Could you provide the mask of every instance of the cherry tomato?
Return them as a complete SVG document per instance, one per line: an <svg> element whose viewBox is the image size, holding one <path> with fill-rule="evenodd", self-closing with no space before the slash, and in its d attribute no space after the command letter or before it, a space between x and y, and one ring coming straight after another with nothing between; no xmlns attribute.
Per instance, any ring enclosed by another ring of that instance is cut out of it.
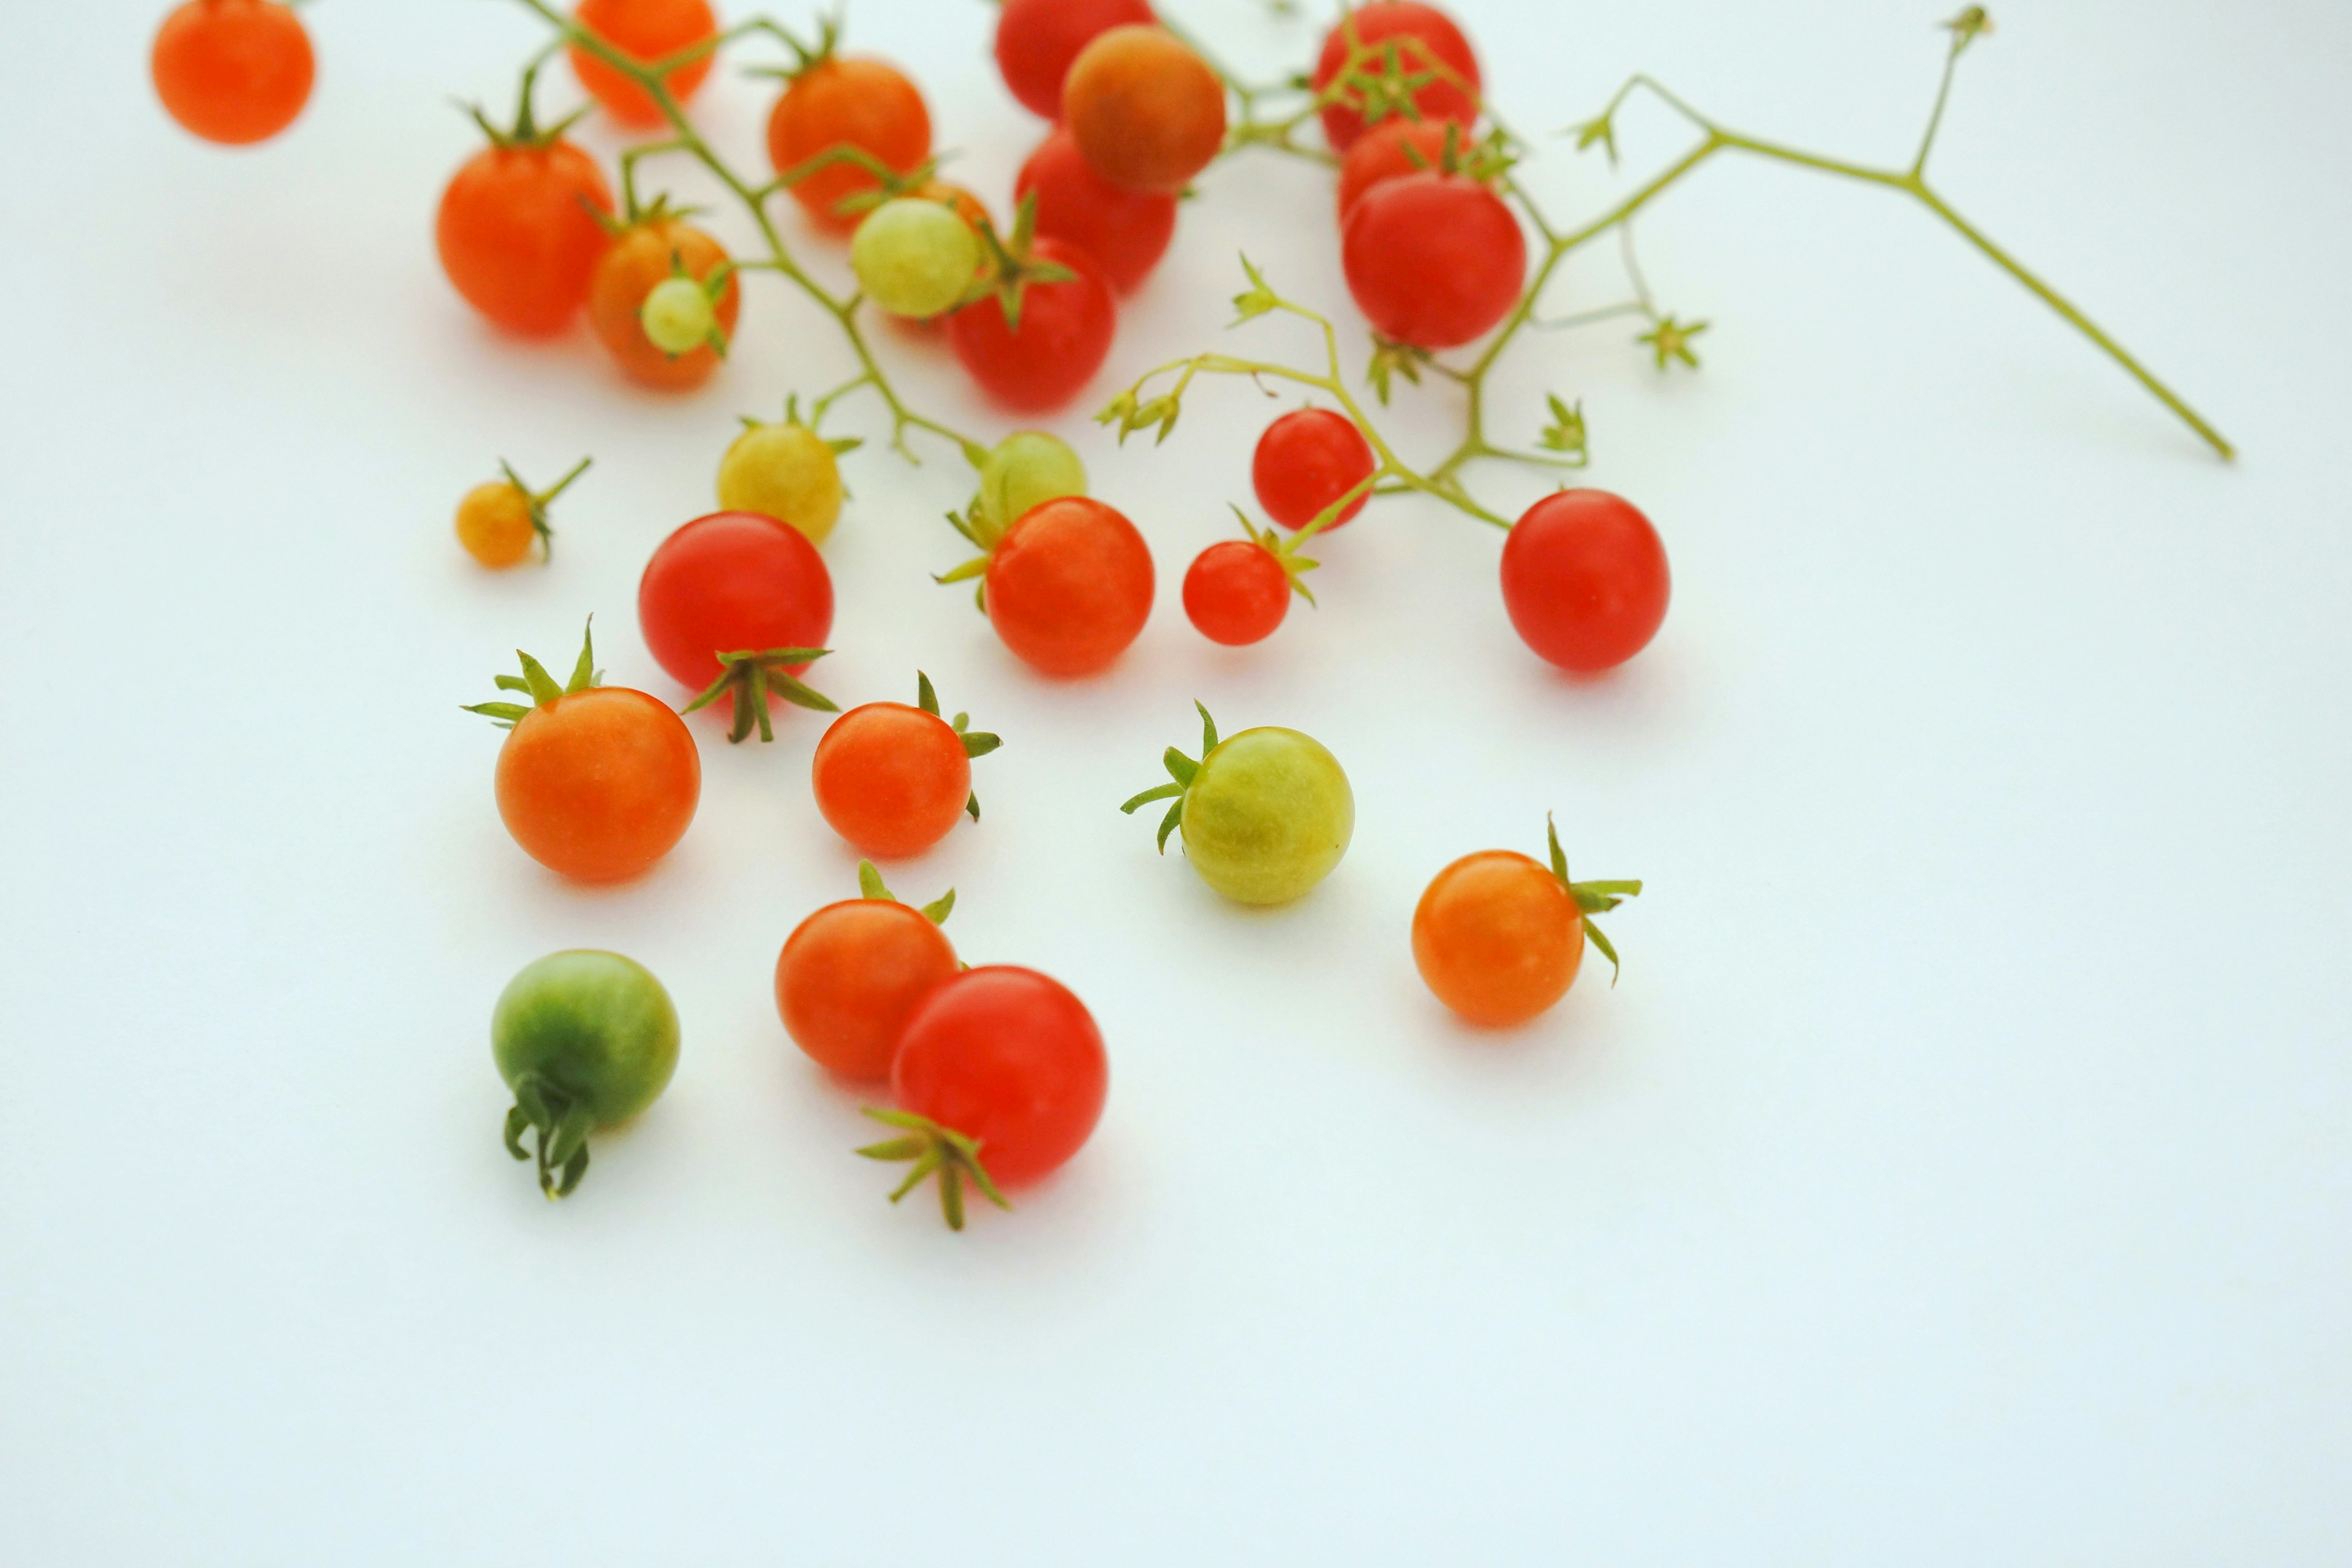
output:
<svg viewBox="0 0 2352 1568"><path fill-rule="evenodd" d="M1258 500L1272 520L1287 529L1299 530L1371 476L1378 466L1372 449L1354 423L1342 415L1328 409L1303 408L1277 417L1261 437L1253 458L1253 483ZM1334 531L1360 513L1370 498L1369 488L1341 510L1321 531Z"/></svg>
<svg viewBox="0 0 2352 1568"><path fill-rule="evenodd" d="M1189 46L1155 24L1129 24L1109 28L1088 42L1070 68L1063 89L1064 117L1082 155L1097 173L1114 185L1173 195L1213 160L1223 147L1226 126L1225 89L1217 75Z"/></svg>
<svg viewBox="0 0 2352 1568"><path fill-rule="evenodd" d="M570 473L546 492L533 493L509 466L501 465L505 478L476 487L461 501L456 516L456 530L462 547L480 564L497 570L520 563L535 542L542 547L542 559L551 559L552 530L547 508L592 465L585 458Z"/></svg>
<svg viewBox="0 0 2352 1568"><path fill-rule="evenodd" d="M1615 952L1591 918L1641 892L1641 882L1571 883L1556 830L1550 833L1551 866L1515 852L1494 850L1469 855L1454 862L1433 879L1418 905L1412 927L1415 964L1433 994L1458 1015L1487 1026L1509 1026L1547 1011L1567 993L1577 977L1589 935L1614 965Z"/></svg>
<svg viewBox="0 0 2352 1568"><path fill-rule="evenodd" d="M898 1040L910 1016L929 993L960 973L955 952L940 928L953 902L953 894L920 911L893 900L869 863L860 868L865 897L825 906L801 922L781 950L774 974L775 1001L787 1032L803 1051L831 1072L857 1080L887 1079Z"/></svg>
<svg viewBox="0 0 2352 1568"><path fill-rule="evenodd" d="M669 995L652 973L632 960L608 952L576 950L551 954L530 964L512 979L499 998L490 1025L494 1061L517 1100L506 1118L505 1143L515 1160L530 1162L522 1135L535 1132L537 1169L542 1190L551 1200L568 1196L588 1169L588 1131L628 1121L652 1106L674 1076L681 1045L679 1021Z"/></svg>
<svg viewBox="0 0 2352 1568"><path fill-rule="evenodd" d="M1430 172L1396 177L1369 188L1350 210L1343 228L1343 268L1352 296L1376 331L1393 340L1429 350L1459 346L1485 334L1509 315L1518 301L1528 268L1525 237L1517 219L1498 196L1466 177Z"/></svg>
<svg viewBox="0 0 2352 1568"><path fill-rule="evenodd" d="M1020 431L1003 438L991 451L981 471L981 502L982 511L1001 531L1045 500L1087 494L1087 478L1083 463L1067 443L1046 432Z"/></svg>
<svg viewBox="0 0 2352 1568"><path fill-rule="evenodd" d="M914 197L899 197L885 203L866 217L856 231L851 248L852 268L862 291L883 311L904 319L923 320L945 313L962 301L982 268L982 251L979 238L967 220L950 205Z"/></svg>
<svg viewBox="0 0 2352 1568"><path fill-rule="evenodd" d="M483 315L508 331L534 335L551 334L567 325L587 300L592 277L610 241L597 216L612 212L612 193L592 158L570 142L535 129L527 91L513 132L491 132L493 143L462 165L445 190L436 218L436 245L445 272L463 298Z"/></svg>
<svg viewBox="0 0 2352 1568"><path fill-rule="evenodd" d="M539 662L523 655L524 683L532 706L499 701L469 709L511 728L497 762L496 794L502 820L514 839L531 858L561 875L590 883L620 880L643 874L677 845L694 817L700 789L699 754L681 719L666 704L639 690L594 686L593 644L584 649L569 683L559 689Z"/></svg>
<svg viewBox="0 0 2352 1568"><path fill-rule="evenodd" d="M1062 112L1064 81L1074 61L1092 38L1112 27L1130 24L1151 24L1156 19L1147 0L1005 0L997 25L993 50L1002 76L1016 100L1034 114L1056 121Z"/></svg>
<svg viewBox="0 0 2352 1568"><path fill-rule="evenodd" d="M1015 200L1036 195L1035 233L1073 246L1092 257L1113 287L1125 293L1139 286L1165 254L1175 229L1179 199L1172 195L1121 187L1101 177L1080 153L1076 141L1067 128L1056 128L1024 163L1015 184Z"/></svg>
<svg viewBox="0 0 2352 1568"><path fill-rule="evenodd" d="M1468 148L1472 133L1456 121L1392 118L1370 128L1348 151L1341 163L1337 192L1338 210L1342 222L1362 195L1372 186L1400 176L1443 167L1450 138L1459 150Z"/></svg>
<svg viewBox="0 0 2352 1568"><path fill-rule="evenodd" d="M1286 617L1293 591L1291 579L1271 551L1251 540L1227 540L1211 546L1193 561L1182 584L1182 600L1189 619L1206 637L1223 646L1243 646L1259 642L1276 631Z"/></svg>
<svg viewBox="0 0 2352 1568"><path fill-rule="evenodd" d="M1149 616L1156 584L1150 553L1140 533L1125 516L1097 500L1068 496L1035 506L1008 528L990 556L984 581L984 607L1000 638L1016 656L1046 675L1067 678L1092 674L1110 666L1139 635Z"/></svg>
<svg viewBox="0 0 2352 1568"><path fill-rule="evenodd" d="M750 422L722 458L717 479L717 499L723 510L761 513L790 524L814 544L824 544L838 520L845 494L836 452L831 444L790 415L782 424Z"/></svg>
<svg viewBox="0 0 2352 1568"><path fill-rule="evenodd" d="M1555 493L1532 505L1511 531L1502 552L1501 579L1506 608L1521 639L1541 658L1563 669L1594 674L1625 663L1650 643L1664 618L1672 589L1668 560L1656 531L1642 512L1613 494L1595 489L1571 489Z"/></svg>
<svg viewBox="0 0 2352 1568"><path fill-rule="evenodd" d="M832 723L815 750L812 778L817 804L827 823L850 844L873 858L898 858L919 854L938 844L966 813L977 823L981 809L971 787L971 760L996 750L1002 742L994 734L968 732L961 713L952 726L941 717L930 681L922 677L918 707L890 702L870 703L853 710Z"/></svg>
<svg viewBox="0 0 2352 1568"><path fill-rule="evenodd" d="M1313 738L1287 728L1265 727L1246 731L1220 742L1214 724L1203 707L1203 756L1197 763L1171 748L1164 761L1174 782L1140 794L1121 806L1128 814L1152 801L1174 798L1159 832L1162 854L1170 833L1181 829L1186 858L1205 884L1235 901L1256 905L1288 903L1312 890L1339 864L1352 837L1354 805L1349 783L1336 758Z"/></svg>
<svg viewBox="0 0 2352 1568"><path fill-rule="evenodd" d="M928 160L931 148L931 121L920 92L898 68L877 58L827 54L794 76L772 111L768 128L769 151L775 169L782 174L837 145L856 147L898 173L909 173ZM793 196L821 224L842 233L856 227L862 215L841 213L837 205L846 197L880 187L871 171L845 161L822 169L790 186Z"/></svg>
<svg viewBox="0 0 2352 1568"><path fill-rule="evenodd" d="M573 20L642 66L666 58L715 36L718 23L708 0L580 0ZM633 79L576 43L568 51L580 84L621 124L636 130L662 124L664 114L653 98ZM669 94L681 106L690 100L712 68L715 51L667 73L663 82Z"/></svg>
<svg viewBox="0 0 2352 1568"><path fill-rule="evenodd" d="M949 319L948 336L960 362L986 392L1006 407L1027 411L1049 410L1068 403L1091 381L1108 355L1116 329L1117 307L1109 286L1093 258L1059 240L1039 239L1034 248L1034 258L1066 267L1076 275L1069 279L1025 285L1017 328L1008 323L1001 300L992 294L961 309Z"/></svg>
<svg viewBox="0 0 2352 1568"><path fill-rule="evenodd" d="M643 384L667 390L688 390L705 382L721 362L718 352L707 344L673 356L648 339L642 316L647 299L682 264L688 278L701 283L729 258L719 243L699 229L673 218L657 217L632 226L609 247L594 269L589 298L590 319L596 334L626 375ZM721 336L731 336L741 308L740 291L732 273L725 279L712 308Z"/></svg>
<svg viewBox="0 0 2352 1568"><path fill-rule="evenodd" d="M275 136L298 118L312 89L316 65L309 36L292 9L275 0L190 0L168 15L152 45L151 68L154 87L166 110L182 127L204 140L226 145L247 145Z"/></svg>
<svg viewBox="0 0 2352 1568"><path fill-rule="evenodd" d="M1454 119L1469 124L1477 119L1480 71L1475 53L1457 25L1438 8L1412 0L1375 0L1353 10L1327 35L1311 83L1319 94L1339 76L1351 56L1350 29L1357 46L1376 46L1391 40L1419 40L1398 47L1399 66L1403 76L1436 76L1412 92L1412 101L1419 119L1437 121ZM1364 132L1362 91L1350 89L1320 111L1327 138L1335 152L1345 153ZM1385 74L1385 61L1376 55L1360 68L1375 76ZM1440 64L1460 80L1448 79L1437 70Z"/></svg>
<svg viewBox="0 0 2352 1568"><path fill-rule="evenodd" d="M822 556L802 533L769 516L730 510L696 519L676 531L656 550L640 582L638 603L641 628L648 648L670 677L690 689L702 689L729 672L720 654L822 647L832 626L834 590ZM793 664L789 672L797 675L807 665Z"/></svg>

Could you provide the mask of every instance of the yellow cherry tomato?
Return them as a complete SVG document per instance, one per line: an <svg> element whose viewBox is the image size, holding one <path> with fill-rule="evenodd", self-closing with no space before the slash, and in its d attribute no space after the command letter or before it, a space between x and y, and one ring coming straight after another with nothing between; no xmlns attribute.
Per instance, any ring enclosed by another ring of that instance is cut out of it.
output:
<svg viewBox="0 0 2352 1568"><path fill-rule="evenodd" d="M719 464L716 493L722 510L760 512L781 520L820 546L830 534L837 520L845 493L835 448L805 426L792 420L780 424L754 424L734 441Z"/></svg>
<svg viewBox="0 0 2352 1568"><path fill-rule="evenodd" d="M499 570L511 567L525 560L540 535L534 521L532 497L509 480L483 483L467 493L457 509L456 522L457 535L466 552L483 566Z"/></svg>

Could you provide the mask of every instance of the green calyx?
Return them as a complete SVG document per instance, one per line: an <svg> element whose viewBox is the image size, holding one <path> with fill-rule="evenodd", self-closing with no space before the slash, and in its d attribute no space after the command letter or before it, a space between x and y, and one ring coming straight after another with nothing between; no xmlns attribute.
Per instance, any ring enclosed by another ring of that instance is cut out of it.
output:
<svg viewBox="0 0 2352 1568"><path fill-rule="evenodd" d="M792 675L791 667L804 666L828 655L831 649L778 648L719 654L724 672L680 712L690 715L730 694L735 698L730 742L741 743L756 728L763 743L774 740L768 700L772 694L802 708L823 712L839 712L836 703Z"/></svg>
<svg viewBox="0 0 2352 1568"><path fill-rule="evenodd" d="M1313 606L1317 605L1314 595L1302 580L1306 573L1318 569L1320 562L1297 554L1298 548L1324 528L1350 498L1344 497L1313 519L1298 533L1285 540L1272 526L1260 530L1238 505L1231 506L1250 542L1269 552L1282 568L1290 588Z"/></svg>
<svg viewBox="0 0 2352 1568"><path fill-rule="evenodd" d="M1164 856L1166 842L1182 823L1184 798L1205 762L1220 742L1216 724L1203 704L1196 700L1195 707L1203 722L1203 736L1201 759L1196 762L1171 745L1161 758L1172 782L1141 793L1121 805L1120 811L1130 816L1142 806L1165 798L1173 801L1158 831L1158 850Z"/></svg>
<svg viewBox="0 0 2352 1568"><path fill-rule="evenodd" d="M526 499L530 523L541 542L543 563L551 560L553 532L550 510L553 502L593 465L593 458L584 457L552 487L543 491L533 491L507 460L500 458L499 468L507 482Z"/></svg>
<svg viewBox="0 0 2352 1568"><path fill-rule="evenodd" d="M528 695L532 700L528 704L502 701L466 706L461 710L490 718L499 728L510 730L537 708L547 706L563 697L593 689L599 684L600 673L594 668L592 616L583 636L583 646L568 683L559 686L542 665L530 654L516 650L522 672L520 676L499 675L494 679L499 689Z"/></svg>
<svg viewBox="0 0 2352 1568"><path fill-rule="evenodd" d="M861 860L858 868L861 899L895 903L899 901L886 885L878 869L871 860ZM954 908L956 898L955 890L951 888L940 899L920 908L919 911L936 926L943 925Z"/></svg>
<svg viewBox="0 0 2352 1568"><path fill-rule="evenodd" d="M792 66L778 68L752 68L744 73L749 76L792 81L832 58L838 52L844 24L841 15L818 15L818 37L814 44L805 43L778 23L763 22L759 28L782 43L794 56Z"/></svg>
<svg viewBox="0 0 2352 1568"><path fill-rule="evenodd" d="M1008 329L1018 334L1026 289L1032 285L1067 281L1076 275L1067 267L1033 256L1038 197L1034 191L1021 200L1010 238L997 236L992 221L982 223L977 229L985 255L984 270L963 302L966 306L992 295L997 299Z"/></svg>
<svg viewBox="0 0 2352 1568"><path fill-rule="evenodd" d="M1421 170L1433 169L1444 174L1460 175L1483 184L1498 181L1515 166L1517 161L1507 134L1497 128L1483 139L1470 140L1457 121L1445 122L1445 136L1439 158L1433 163L1417 146L1408 142L1402 148L1409 163Z"/></svg>
<svg viewBox="0 0 2352 1568"><path fill-rule="evenodd" d="M537 124L533 101L537 77L544 62L544 57L530 65L521 74L516 115L512 127L503 129L489 120L485 110L478 104L459 104L495 147L504 151L541 151L554 144L587 113L592 105L585 105L544 128Z"/></svg>
<svg viewBox="0 0 2352 1568"><path fill-rule="evenodd" d="M994 517L982 496L976 493L964 512L948 511L946 519L960 535L982 552L979 555L966 561L943 574L934 574L934 582L943 585L975 581L974 603L983 615L986 611L984 577L1008 525Z"/></svg>
<svg viewBox="0 0 2352 1568"><path fill-rule="evenodd" d="M589 1102L576 1099L543 1075L534 1072L522 1075L514 1085L516 1102L507 1114L504 1126L504 1143L515 1161L536 1163L541 1190L550 1202L567 1196L577 1188L590 1163L586 1137L594 1121ZM535 1148L527 1152L523 1140L526 1131L535 1131Z"/></svg>
<svg viewBox="0 0 2352 1568"><path fill-rule="evenodd" d="M968 1180L984 1197L1003 1210L1013 1208L992 1182L980 1158L978 1142L913 1112L868 1108L863 1113L877 1121L902 1131L906 1135L856 1150L863 1157L885 1162L911 1163L909 1173L889 1197L895 1205L936 1172L943 1215L950 1229L961 1231L964 1226L964 1184Z"/></svg>
<svg viewBox="0 0 2352 1568"><path fill-rule="evenodd" d="M1003 742L995 733L970 731L970 714L959 711L950 722L950 727L959 738L968 760L976 760L999 749ZM919 708L935 718L943 718L935 689L927 674L919 670ZM981 819L981 809L975 790L969 796L964 809L976 825Z"/></svg>
<svg viewBox="0 0 2352 1568"><path fill-rule="evenodd" d="M1622 972L1618 953L1592 918L1618 908L1624 899L1640 895L1644 886L1641 880L1576 882L1570 879L1567 858L1551 816L1547 817L1550 870L1578 905L1586 938L1612 963L1612 987Z"/></svg>
<svg viewBox="0 0 2352 1568"><path fill-rule="evenodd" d="M798 428L818 436L817 426L826 410L821 404L812 416L804 416L801 410L798 394L788 395L782 420L772 424L750 416L739 416L738 420L747 433L772 428ZM847 455L865 445L864 437L851 437L826 438L819 437L836 458Z"/></svg>

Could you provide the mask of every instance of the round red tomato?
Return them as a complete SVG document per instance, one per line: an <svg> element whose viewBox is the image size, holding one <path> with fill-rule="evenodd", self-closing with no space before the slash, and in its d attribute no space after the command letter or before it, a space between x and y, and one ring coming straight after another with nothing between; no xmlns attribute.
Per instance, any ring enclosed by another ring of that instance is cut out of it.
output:
<svg viewBox="0 0 2352 1568"><path fill-rule="evenodd" d="M816 803L828 824L860 852L878 859L909 857L928 850L957 825L972 795L971 761L962 737L938 715L896 702L877 702L856 708L835 721L818 743L812 766Z"/></svg>
<svg viewBox="0 0 2352 1568"><path fill-rule="evenodd" d="M1119 291L1130 291L1141 283L1166 252L1176 226L1178 198L1172 195L1123 188L1105 180L1085 161L1067 128L1058 128L1027 158L1014 185L1016 202L1033 194L1036 196L1035 234L1076 247L1097 263L1104 276Z"/></svg>
<svg viewBox="0 0 2352 1568"><path fill-rule="evenodd" d="M1065 497L1035 505L1007 531L992 551L983 583L985 609L999 637L1014 654L1043 673L1064 678L1091 674L1108 667L1139 636L1148 619L1156 584L1149 547L1131 521L1112 508L1086 497Z"/></svg>
<svg viewBox="0 0 2352 1568"><path fill-rule="evenodd" d="M1468 150L1473 134L1455 121L1393 119L1372 127L1349 148L1341 163L1337 192L1338 210L1342 222L1362 195L1375 185L1411 174L1443 168L1449 138L1460 153Z"/></svg>
<svg viewBox="0 0 2352 1568"><path fill-rule="evenodd" d="M809 1057L835 1073L862 1080L887 1079L905 1025L929 993L959 973L959 963L950 943L931 919L917 909L885 899L867 898L832 904L809 916L791 935L779 955L773 980L777 1007L789 1035Z"/></svg>
<svg viewBox="0 0 2352 1568"><path fill-rule="evenodd" d="M717 32L717 20L708 0L582 0L573 16L576 22L639 64L650 64L711 37ZM660 124L664 117L653 97L624 73L575 43L568 51L581 85L623 125L641 130ZM689 100L712 68L715 50L667 74L663 84L680 106Z"/></svg>
<svg viewBox="0 0 2352 1568"><path fill-rule="evenodd" d="M593 159L572 142L560 138L545 142L523 141L485 148L461 167L444 192L436 220L436 245L445 272L462 297L485 317L509 331L537 336L555 332L570 323L587 299L592 277L610 240L594 213L612 211L612 192Z"/></svg>
<svg viewBox="0 0 2352 1568"><path fill-rule="evenodd" d="M1413 0L1375 0L1350 12L1326 37L1311 83L1318 93L1328 87L1348 63L1351 53L1350 30L1356 46L1376 46L1390 40L1418 39L1418 45L1402 44L1399 50L1402 70L1410 77L1436 73L1439 62L1459 80L1435 79L1413 91L1413 103L1421 119L1475 121L1478 113L1479 65L1475 52L1456 24L1440 9ZM1334 151L1344 153L1365 131L1360 91L1347 91L1320 111L1326 136ZM1383 71L1385 60L1375 55L1362 68L1377 75Z"/></svg>
<svg viewBox="0 0 2352 1568"><path fill-rule="evenodd" d="M1591 673L1612 668L1630 659L1652 640L1665 616L1672 587L1667 557L1656 531L1642 512L1613 494L1595 489L1570 489L1547 496L1527 510L1508 535L1501 560L1501 584L1507 610L1521 639L1545 660L1570 671Z"/></svg>
<svg viewBox="0 0 2352 1568"><path fill-rule="evenodd" d="M960 362L985 391L1010 410L1044 411L1066 405L1091 381L1108 355L1116 328L1117 306L1099 266L1090 257L1062 241L1043 238L1034 247L1034 257L1068 268L1076 275L1065 280L1027 285L1024 291L1018 327L1008 324L1001 300L993 294L963 308L949 318L948 336Z"/></svg>
<svg viewBox="0 0 2352 1568"><path fill-rule="evenodd" d="M739 511L711 514L682 525L656 549L640 582L638 607L643 636L654 657L672 678L689 689L707 689L724 672L720 653L823 647L832 626L835 594L823 558L804 536L788 525L762 514Z"/></svg>
<svg viewBox="0 0 2352 1568"><path fill-rule="evenodd" d="M1108 1060L1099 1029L1083 1004L1065 985L1035 971L1010 966L987 966L965 972L932 990L916 1009L900 1037L890 1076L899 1108L976 1142L979 1163L999 1185L1014 1185L1039 1178L1066 1163L1084 1145L1097 1123L1108 1094Z"/></svg>
<svg viewBox="0 0 2352 1568"><path fill-rule="evenodd" d="M1243 646L1259 642L1277 629L1286 616L1293 591L1290 576L1270 551L1251 540L1228 540L1208 547L1191 565L1181 589L1186 616L1207 638L1224 646Z"/></svg>
<svg viewBox="0 0 2352 1568"><path fill-rule="evenodd" d="M864 57L829 55L794 75L772 111L767 132L771 160L781 175L835 146L856 147L901 174L912 171L930 156L932 130L925 100L912 81L888 62ZM870 171L846 161L824 167L790 186L792 195L817 222L840 233L855 229L864 215L841 213L838 204L845 197L877 189L879 182Z"/></svg>
<svg viewBox="0 0 2352 1568"><path fill-rule="evenodd" d="M1373 474L1378 464L1370 447L1353 422L1333 410L1308 407L1283 415L1269 426L1257 444L1253 461L1253 481L1257 499L1274 521L1297 531ZM1321 531L1334 531L1360 514L1370 497L1368 489L1340 510Z"/></svg>
<svg viewBox="0 0 2352 1568"><path fill-rule="evenodd" d="M1401 176L1372 186L1355 203L1343 227L1343 268L1351 294L1374 329L1391 340L1426 349L1454 348L1484 335L1513 311L1524 286L1528 258L1524 235L1515 216L1498 196L1466 177L1430 172Z"/></svg>
<svg viewBox="0 0 2352 1568"><path fill-rule="evenodd" d="M1015 98L1032 112L1052 121L1061 117L1064 79L1079 53L1099 34L1120 25L1154 23L1155 16L1147 0L1004 0L995 33L994 53L1002 76Z"/></svg>
<svg viewBox="0 0 2352 1568"><path fill-rule="evenodd" d="M306 30L291 8L272 0L189 0L168 16L152 46L151 72L159 98L174 120L195 136L224 145L246 145L271 138L290 124L306 104L314 82L315 58Z"/></svg>

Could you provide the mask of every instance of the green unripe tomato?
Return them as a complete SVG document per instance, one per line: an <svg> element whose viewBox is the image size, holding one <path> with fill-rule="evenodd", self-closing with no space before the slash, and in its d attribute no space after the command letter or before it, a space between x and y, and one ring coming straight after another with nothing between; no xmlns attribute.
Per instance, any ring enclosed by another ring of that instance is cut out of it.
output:
<svg viewBox="0 0 2352 1568"><path fill-rule="evenodd" d="M984 510L1001 529L1008 529L1032 509L1051 500L1087 495L1087 477L1078 455L1063 440L1046 432L1024 431L1008 436L992 450L982 469L982 494Z"/></svg>
<svg viewBox="0 0 2352 1568"><path fill-rule="evenodd" d="M732 443L721 461L717 477L717 496L721 510L756 511L781 520L803 533L812 543L823 545L840 515L845 491L836 456L828 442L803 425L791 423L752 426Z"/></svg>
<svg viewBox="0 0 2352 1568"><path fill-rule="evenodd" d="M718 327L714 307L702 284L690 278L673 277L661 281L649 291L640 310L641 325L647 340L656 347L674 358L704 346Z"/></svg>
<svg viewBox="0 0 2352 1568"><path fill-rule="evenodd" d="M1236 901L1264 906L1289 902L1309 892L1339 865L1351 839L1354 818L1353 795L1343 769L1329 751L1309 736L1287 728L1261 727L1233 735L1209 752L1183 795L1181 829L1186 858L1207 885Z"/></svg>
<svg viewBox="0 0 2352 1568"><path fill-rule="evenodd" d="M536 1130L541 1184L551 1198L569 1193L586 1168L585 1132L631 1120L649 1107L669 1084L678 1060L680 1032L676 1008L659 981L640 964L613 952L574 949L531 963L510 981L495 1007L491 1028L494 1059L518 1101L507 1123L507 1145L518 1159L525 1159L522 1135Z"/></svg>
<svg viewBox="0 0 2352 1568"><path fill-rule="evenodd" d="M881 204L857 227L851 247L851 265L862 289L876 305L892 315L919 320L940 315L955 307L971 288L982 262L980 244L967 221L945 203L902 196Z"/></svg>

